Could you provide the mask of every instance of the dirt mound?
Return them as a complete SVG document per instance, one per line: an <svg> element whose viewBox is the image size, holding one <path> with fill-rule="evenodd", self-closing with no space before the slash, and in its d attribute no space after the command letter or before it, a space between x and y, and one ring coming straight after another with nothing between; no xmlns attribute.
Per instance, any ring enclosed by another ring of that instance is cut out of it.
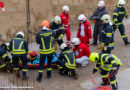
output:
<svg viewBox="0 0 130 90"><path fill-rule="evenodd" d="M80 13L84 13L85 15L90 16L94 10L97 6L97 4L99 0L34 0L30 0L31 18L31 30L33 30L33 32L37 32L39 28L40 23L43 19L47 19L51 21L52 19L55 15L59 15L61 13L61 9L63 5L67 5L70 6L70 15L71 25L76 25L71 27L74 28L77 24L77 17ZM5 5L6 11L5 13L0 12L0 22L1 20L0 29L1 27L0 33L2 34L3 38L5 41L9 41L16 32L21 30L25 32L27 31L26 28L26 0L0 0L3 1ZM106 5L109 12L112 13L113 9L114 9L117 2L114 0L107 0ZM129 7L130 2L127 1L128 5L127 6L128 10L130 7ZM37 31L34 31L35 30Z"/></svg>

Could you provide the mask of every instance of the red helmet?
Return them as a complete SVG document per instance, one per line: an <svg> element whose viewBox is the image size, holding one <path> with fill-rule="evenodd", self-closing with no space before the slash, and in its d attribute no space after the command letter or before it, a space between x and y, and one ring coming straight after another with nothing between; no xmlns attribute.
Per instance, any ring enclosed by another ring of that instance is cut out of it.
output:
<svg viewBox="0 0 130 90"><path fill-rule="evenodd" d="M37 56L37 52L35 51L29 51L28 54L32 56Z"/></svg>

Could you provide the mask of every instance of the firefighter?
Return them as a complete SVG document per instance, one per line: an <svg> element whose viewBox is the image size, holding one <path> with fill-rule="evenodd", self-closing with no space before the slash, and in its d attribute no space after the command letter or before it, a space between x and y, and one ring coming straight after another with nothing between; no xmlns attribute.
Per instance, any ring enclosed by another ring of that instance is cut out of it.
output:
<svg viewBox="0 0 130 90"><path fill-rule="evenodd" d="M88 46L89 48L89 38L90 40L92 36L91 33L91 28L90 23L86 20L86 16L84 14L80 14L78 18L79 23L79 27L77 35L77 38L79 38L81 42Z"/></svg>
<svg viewBox="0 0 130 90"><path fill-rule="evenodd" d="M90 61L93 62L97 62L97 63L93 70L93 74L97 72L98 69L100 69L101 73L101 75L103 83L100 84L103 85L111 84L113 90L117 90L118 88L116 77L117 71L118 73L119 68L122 64L121 60L114 55L110 54L105 54L107 53L103 54L99 54L95 52L94 52L90 54ZM110 83L109 80L108 79L110 79Z"/></svg>
<svg viewBox="0 0 130 90"><path fill-rule="evenodd" d="M95 12L93 14L90 18L90 20L95 20L96 22L94 27L93 36L93 41L92 45L97 45L98 37L99 35L99 42L100 40L100 33L103 27L103 24L101 18L103 15L108 13L105 6L105 2L101 0L100 0L98 4L98 8L96 8Z"/></svg>
<svg viewBox="0 0 130 90"><path fill-rule="evenodd" d="M114 49L114 40L113 35L114 37L114 31L112 27L111 16L108 14L104 14L101 19L102 19L104 25L103 26L103 30L101 32L101 41L99 45L99 49L103 50L102 51L102 53L106 53L110 54L112 52L110 51Z"/></svg>
<svg viewBox="0 0 130 90"><path fill-rule="evenodd" d="M67 39L67 45L70 46L71 35L70 28L70 23L69 16L70 18L69 11L69 7L65 5L65 7L64 5L62 9L63 11L61 15L60 14L61 20L61 21L65 29L65 31Z"/></svg>
<svg viewBox="0 0 130 90"><path fill-rule="evenodd" d="M127 20L128 18L128 16L124 6L126 4L125 0L119 0L118 3L118 4L115 10L114 9L113 18L113 24L114 22L113 28L115 32L117 28L118 28L123 39L125 44L126 45L130 44L130 42L128 42L128 38L125 32L125 28L123 24L123 22L124 16Z"/></svg>
<svg viewBox="0 0 130 90"><path fill-rule="evenodd" d="M83 65L83 67L87 65L88 63L90 52L89 48L84 44L85 43L80 42L79 38L76 38L72 39L72 44L74 44L75 48L74 46L73 50L75 53L76 59L76 63L81 64L82 67Z"/></svg>
<svg viewBox="0 0 130 90"><path fill-rule="evenodd" d="M37 81L40 82L41 82L42 78L43 70L43 65L45 64L46 56L48 60L47 64L48 63L47 73L47 77L48 79L51 78L51 70L52 72L51 62L53 58L53 54L55 53L54 47L53 43L54 45L54 40L55 34L53 30L49 30L49 26L50 24L48 20L43 20L41 25L42 29L38 34L37 33L36 40L37 44L40 44L40 61L39 72L38 70L39 74L37 78Z"/></svg>
<svg viewBox="0 0 130 90"><path fill-rule="evenodd" d="M0 69L2 69L6 67L6 66L10 68L11 70L12 59L9 58L7 53L8 49L8 47L9 43L5 43L4 45L3 43L0 47L0 57L3 61L4 60L2 64L2 61L0 61L2 65L0 65Z"/></svg>
<svg viewBox="0 0 130 90"><path fill-rule="evenodd" d="M53 21L52 21L50 25L50 29L54 30L58 29L60 30L56 31L56 34L55 37L56 35L55 39L56 39L59 46L63 43L63 41L64 29L63 29L60 16L55 16Z"/></svg>
<svg viewBox="0 0 130 90"><path fill-rule="evenodd" d="M59 65L61 65L57 68L60 70L60 74L65 75L67 75L71 77L75 77L76 80L77 78L76 69L75 56L73 52L70 48L71 47L66 46L68 45L64 43L62 43L60 47L61 51L61 55L60 53L57 63Z"/></svg>
<svg viewBox="0 0 130 90"><path fill-rule="evenodd" d="M25 36L24 33L21 31L17 33L15 38L12 39L9 44L9 51L11 51L13 61L14 67L14 71L16 72L16 76L19 78L20 78L19 63L20 59L22 61L22 65L23 67L22 71L23 79L28 79L29 77L27 75L28 68L27 65L27 60L28 62L27 58L28 48L28 44L24 39Z"/></svg>

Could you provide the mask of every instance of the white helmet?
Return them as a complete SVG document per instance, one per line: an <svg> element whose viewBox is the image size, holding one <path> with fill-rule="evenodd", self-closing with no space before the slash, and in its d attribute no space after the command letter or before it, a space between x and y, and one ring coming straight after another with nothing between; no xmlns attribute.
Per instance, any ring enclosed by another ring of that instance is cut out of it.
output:
<svg viewBox="0 0 130 90"><path fill-rule="evenodd" d="M126 4L125 0L119 0L118 3L118 5L122 5Z"/></svg>
<svg viewBox="0 0 130 90"><path fill-rule="evenodd" d="M54 22L57 24L61 24L61 20L60 16L55 16L54 18Z"/></svg>
<svg viewBox="0 0 130 90"><path fill-rule="evenodd" d="M98 4L98 6L105 6L105 2L102 0L100 0Z"/></svg>
<svg viewBox="0 0 130 90"><path fill-rule="evenodd" d="M75 45L79 45L80 43L80 42L79 38L76 38L72 39L71 43Z"/></svg>
<svg viewBox="0 0 130 90"><path fill-rule="evenodd" d="M79 21L85 21L86 20L86 16L84 14L80 14L78 18Z"/></svg>
<svg viewBox="0 0 130 90"><path fill-rule="evenodd" d="M104 23L108 23L111 22L111 16L108 14L104 14L101 18L102 21L103 19Z"/></svg>
<svg viewBox="0 0 130 90"><path fill-rule="evenodd" d="M24 36L24 32L21 31L17 33L16 36L19 35L23 36L24 39L25 34Z"/></svg>
<svg viewBox="0 0 130 90"><path fill-rule="evenodd" d="M60 46L61 49L65 49L67 46L67 44L66 43L62 43Z"/></svg>
<svg viewBox="0 0 130 90"><path fill-rule="evenodd" d="M65 11L69 11L69 7L65 5L66 6L63 6L62 10Z"/></svg>

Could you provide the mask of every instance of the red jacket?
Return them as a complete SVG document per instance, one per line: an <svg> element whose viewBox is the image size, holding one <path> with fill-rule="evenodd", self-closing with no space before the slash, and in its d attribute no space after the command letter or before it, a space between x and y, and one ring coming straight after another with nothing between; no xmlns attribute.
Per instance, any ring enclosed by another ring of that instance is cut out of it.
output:
<svg viewBox="0 0 130 90"><path fill-rule="evenodd" d="M4 7L4 3L2 2L0 2L0 7L3 8Z"/></svg>
<svg viewBox="0 0 130 90"><path fill-rule="evenodd" d="M60 15L59 16L61 17L61 21L63 25L65 28L69 28L70 26L69 18L69 14L65 14L64 12Z"/></svg>
<svg viewBox="0 0 130 90"><path fill-rule="evenodd" d="M85 33L84 31L85 35L85 41L86 39L88 43L90 38L91 39L92 38L91 29L90 23L86 20L85 19L84 25L84 29ZM80 35L81 29L81 23L79 23L79 27L77 35L77 38L80 38L82 36Z"/></svg>
<svg viewBox="0 0 130 90"><path fill-rule="evenodd" d="M77 49L78 53L78 56L77 54L76 58L82 58L80 57L85 56L89 57L90 53L90 50L89 49L85 44L81 43L80 44L74 47L73 50L75 53Z"/></svg>

